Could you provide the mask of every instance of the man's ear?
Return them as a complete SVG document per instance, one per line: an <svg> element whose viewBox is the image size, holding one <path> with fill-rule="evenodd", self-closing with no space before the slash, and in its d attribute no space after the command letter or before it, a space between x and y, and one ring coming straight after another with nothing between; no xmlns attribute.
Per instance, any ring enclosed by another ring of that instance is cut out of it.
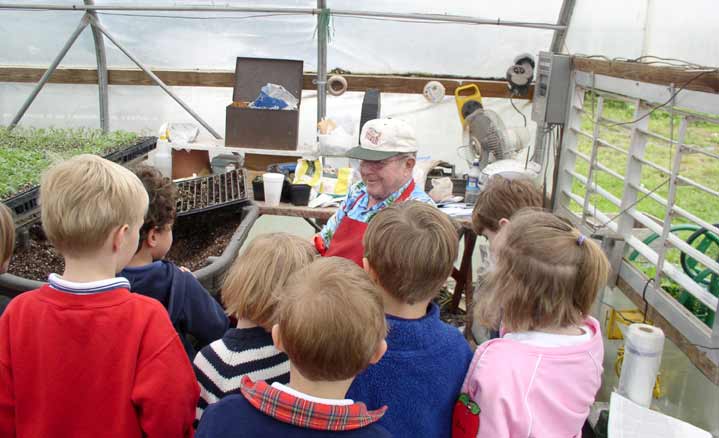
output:
<svg viewBox="0 0 719 438"><path fill-rule="evenodd" d="M370 360L370 364L374 365L375 364L379 362L386 352L388 347L386 341L387 340L382 339L378 346L371 359Z"/></svg>
<svg viewBox="0 0 719 438"><path fill-rule="evenodd" d="M415 166L416 162L416 159L413 157L411 157L406 160L405 165L406 168L411 171Z"/></svg>
<svg viewBox="0 0 719 438"><path fill-rule="evenodd" d="M113 251L117 251L124 243L124 241L129 231L129 224L125 224L121 226L116 228L111 234L112 246Z"/></svg>
<svg viewBox="0 0 719 438"><path fill-rule="evenodd" d="M499 218L498 224L499 228L501 228L510 223L509 219L505 218L501 218L500 220Z"/></svg>
<svg viewBox="0 0 719 438"><path fill-rule="evenodd" d="M273 342L274 345L276 349L285 353L281 340L279 325L278 324L274 324L271 331Z"/></svg>

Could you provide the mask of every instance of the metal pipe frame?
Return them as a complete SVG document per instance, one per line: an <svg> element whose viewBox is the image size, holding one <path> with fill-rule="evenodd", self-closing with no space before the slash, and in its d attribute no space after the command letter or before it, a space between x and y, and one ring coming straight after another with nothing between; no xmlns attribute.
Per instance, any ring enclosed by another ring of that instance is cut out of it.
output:
<svg viewBox="0 0 719 438"><path fill-rule="evenodd" d="M318 38L317 55L317 70L318 72L316 80L318 98L317 103L317 121L318 123L326 117L326 109L327 95L326 91L327 81L327 50L328 30L321 25L321 15L317 15L317 34ZM326 0L317 0L318 9L322 10L326 9Z"/></svg>
<svg viewBox="0 0 719 438"><path fill-rule="evenodd" d="M181 99L158 77L121 44L97 21L93 17L89 17L94 26L100 31L131 60L142 70L159 86L199 123L217 139L222 139L222 136L218 133L196 113Z"/></svg>
<svg viewBox="0 0 719 438"><path fill-rule="evenodd" d="M105 133L109 133L110 127L108 85L108 74L105 47L102 33L94 25L91 25L95 50L96 54L98 77L99 111L101 129ZM100 22L95 11L89 11L87 12L95 21ZM94 5L94 0L83 0L86 5Z"/></svg>
<svg viewBox="0 0 719 438"><path fill-rule="evenodd" d="M563 30L555 30L550 47L550 51L554 53L561 53L567 36L567 30L572 18L576 2L576 0L564 0L561 7L556 25L561 25L567 28Z"/></svg>
<svg viewBox="0 0 719 438"><path fill-rule="evenodd" d="M207 7L199 6L117 5L74 5L38 4L27 5L16 3L0 4L0 9L41 10L76 11L146 11L169 12L235 12L258 13L297 14L309 14L314 15L319 13L319 9L307 8L234 7L228 6ZM487 19L467 16L434 14L374 12L370 11L333 9L331 13L335 16L352 17L376 18L465 24L474 25L491 25L561 31L566 31L567 26L548 23L525 22L515 21L504 21L499 18L495 19Z"/></svg>
<svg viewBox="0 0 719 438"><path fill-rule="evenodd" d="M48 81L51 76L74 43L82 32L90 22L91 19L88 14L84 14L79 24L41 78L9 125L8 129L13 129L20 121L41 90Z"/></svg>

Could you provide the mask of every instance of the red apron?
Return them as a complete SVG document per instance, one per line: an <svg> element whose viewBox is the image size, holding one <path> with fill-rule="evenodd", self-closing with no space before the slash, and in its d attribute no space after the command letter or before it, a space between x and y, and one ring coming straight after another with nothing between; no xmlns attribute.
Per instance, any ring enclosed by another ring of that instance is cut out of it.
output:
<svg viewBox="0 0 719 438"><path fill-rule="evenodd" d="M363 237L368 225L367 223L355 220L346 215L342 220L337 228L331 241L329 249L322 255L327 257L334 256L343 257L353 261L362 267L362 260L364 256ZM408 199L414 189L415 184L413 179L409 185L399 197L393 202L402 202ZM358 197L348 210L351 210L362 198L364 195Z"/></svg>

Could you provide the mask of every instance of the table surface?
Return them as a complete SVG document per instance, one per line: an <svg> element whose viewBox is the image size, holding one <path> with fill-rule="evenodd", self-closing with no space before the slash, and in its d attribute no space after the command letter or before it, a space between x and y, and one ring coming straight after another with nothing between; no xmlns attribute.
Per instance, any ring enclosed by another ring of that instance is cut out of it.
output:
<svg viewBox="0 0 719 438"><path fill-rule="evenodd" d="M277 206L268 206L265 201L253 201L259 208L260 215L264 214L271 215L297 217L311 219L328 220L336 211L337 207L317 208L313 208L305 206L297 206L287 203L281 203ZM463 217L459 218L451 218L459 223L465 228L471 228L471 217Z"/></svg>

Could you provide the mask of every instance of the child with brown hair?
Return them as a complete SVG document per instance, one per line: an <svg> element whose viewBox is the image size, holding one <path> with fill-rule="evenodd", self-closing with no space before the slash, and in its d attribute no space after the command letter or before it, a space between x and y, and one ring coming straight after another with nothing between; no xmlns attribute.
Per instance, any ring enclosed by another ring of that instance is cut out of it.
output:
<svg viewBox="0 0 719 438"><path fill-rule="evenodd" d="M15 227L12 214L9 208L4 204L0 202L0 274L4 274L7 271L14 248L15 242ZM9 301L7 297L0 295L0 316L4 311Z"/></svg>
<svg viewBox="0 0 719 438"><path fill-rule="evenodd" d="M494 244L498 263L485 285L486 290L476 307L475 317L490 326L499 327L501 317L503 337L486 342L478 348L470 365L454 415L453 438L488 437L496 438L524 436L579 436L601 382L603 357L603 346L599 323L588 314L598 292L606 284L609 264L600 247L564 220L549 213L522 209L497 235Z"/></svg>
<svg viewBox="0 0 719 438"><path fill-rule="evenodd" d="M194 361L195 370L201 389L196 415L198 421L206 408L229 394L239 393L241 377L246 375L255 380L285 383L289 381L289 363L286 355L274 347L270 332L275 321L274 314L278 301L282 299L284 289L290 276L297 271L309 265L318 254L310 242L297 236L285 233L276 233L257 236L237 258L228 272L222 288L222 299L227 313L238 320L237 327L229 329L222 338L210 344L199 352Z"/></svg>
<svg viewBox="0 0 719 438"><path fill-rule="evenodd" d="M173 241L173 233L172 229L176 213L177 190L172 180L162 175L156 168L149 166L138 166L135 173L147 191L150 200L147 214L141 228L137 251L127 266L117 275L129 279L131 291L159 300L167 310L172 323L178 333L191 361L196 353L195 346L203 347L223 336L229 325L228 319L220 305L189 271L163 259L170 249ZM194 339L196 346L192 342L190 336Z"/></svg>
<svg viewBox="0 0 719 438"><path fill-rule="evenodd" d="M290 379L287 385L276 382L270 385L263 381L254 381L248 376L243 377L239 394L229 396L209 407L202 418L197 433L197 438L293 437L298 438L327 437L364 438L386 438L392 436L377 423L387 407L369 412L363 404L344 397L355 376L371 364L379 361L386 349L385 337L387 332L379 291L367 275L352 261L336 257L325 257L317 260L292 276L282 292L282 299L278 304L276 322L272 329L272 337L277 348L287 353L290 361Z"/></svg>
<svg viewBox="0 0 719 438"><path fill-rule="evenodd" d="M523 208L532 208L541 209L543 206L542 193L532 180L527 178L517 178L509 179L499 175L493 175L480 193L472 213L472 224L475 232L486 237L491 243L501 228L508 223L512 215Z"/></svg>
<svg viewBox="0 0 719 438"><path fill-rule="evenodd" d="M128 280L114 276L129 262L136 250L139 233L148 204L148 196L141 182L132 172L117 164L93 155L80 155L55 165L44 173L40 188L41 220L46 236L65 260L63 275L51 274L46 285L13 298L0 320L0 437L65 437L88 436L149 437L190 437L199 389L190 363L162 305L156 300L130 292Z"/></svg>
<svg viewBox="0 0 719 438"><path fill-rule="evenodd" d="M439 438L450 437L452 410L472 355L470 348L460 331L440 320L438 306L432 302L450 274L458 252L458 241L456 229L449 217L434 207L417 201L407 201L381 210L371 221L364 237L364 268L381 289L389 331L387 339L388 351L382 360L359 375L350 389L348 396L366 403L371 407L387 405L390 409L380 422L396 437L428 437Z"/></svg>

